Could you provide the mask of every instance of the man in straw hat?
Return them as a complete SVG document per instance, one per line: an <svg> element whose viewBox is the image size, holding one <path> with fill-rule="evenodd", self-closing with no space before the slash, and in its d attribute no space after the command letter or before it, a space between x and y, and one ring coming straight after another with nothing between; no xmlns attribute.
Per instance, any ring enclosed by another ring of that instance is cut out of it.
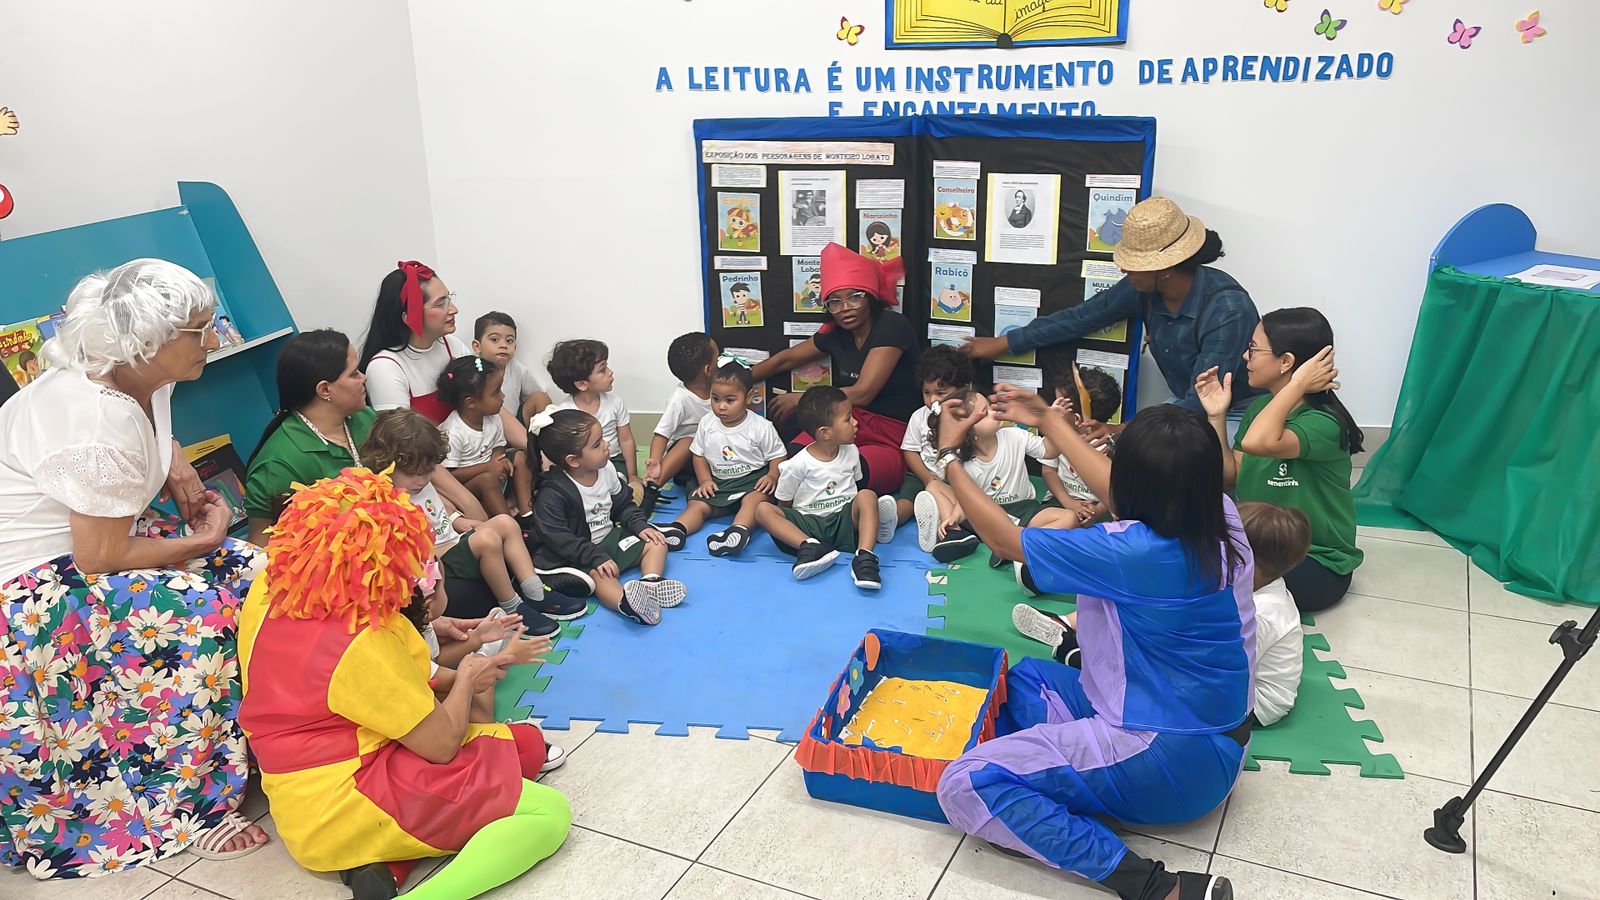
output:
<svg viewBox="0 0 1600 900"><path fill-rule="evenodd" d="M1194 390L1197 376L1215 366L1222 373L1234 372L1234 385L1247 385L1243 355L1260 316L1248 293L1230 275L1209 265L1223 256L1221 238L1196 217L1185 215L1175 202L1165 197L1153 197L1135 205L1126 217L1122 238L1114 251L1113 260L1126 274L1120 282L1087 302L1038 319L1001 337L968 337L964 350L981 360L1074 341L1121 320L1137 316L1143 321L1148 344L1175 402L1194 411L1204 413ZM1229 417L1230 434L1257 391L1248 388L1242 395L1237 390Z"/></svg>

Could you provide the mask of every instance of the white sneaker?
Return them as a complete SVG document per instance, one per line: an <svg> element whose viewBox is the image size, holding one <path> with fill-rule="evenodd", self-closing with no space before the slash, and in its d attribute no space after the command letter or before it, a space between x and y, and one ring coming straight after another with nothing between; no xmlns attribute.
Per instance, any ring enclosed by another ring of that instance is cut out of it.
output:
<svg viewBox="0 0 1600 900"><path fill-rule="evenodd" d="M480 654L486 656L495 656L503 650L508 639L501 639L484 643L480 649ZM485 617L486 620L493 620L502 617L507 614L503 610L497 607L491 610Z"/></svg>
<svg viewBox="0 0 1600 900"><path fill-rule="evenodd" d="M556 745L547 742L546 751L548 756L538 771L541 775L561 767L565 763L566 755L563 749Z"/></svg>
<svg viewBox="0 0 1600 900"><path fill-rule="evenodd" d="M896 498L888 496L880 496L877 501L879 520L877 534L877 544L881 546L892 541L898 525Z"/></svg>
<svg viewBox="0 0 1600 900"><path fill-rule="evenodd" d="M931 553L938 540L939 513L936 498L926 490L918 493L914 501L914 513L918 534L918 546L924 553Z"/></svg>

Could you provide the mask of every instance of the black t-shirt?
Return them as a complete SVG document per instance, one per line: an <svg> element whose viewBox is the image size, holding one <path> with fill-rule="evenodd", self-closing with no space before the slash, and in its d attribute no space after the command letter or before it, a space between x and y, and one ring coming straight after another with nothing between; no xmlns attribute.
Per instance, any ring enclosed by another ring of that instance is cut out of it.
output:
<svg viewBox="0 0 1600 900"><path fill-rule="evenodd" d="M916 384L915 373L920 350L913 327L903 314L890 310L883 310L878 315L865 342L857 347L854 335L836 327L827 334L818 334L814 338L817 347L829 355L832 362L832 382L837 387L853 386L860 377L863 365L870 351L881 346L902 350L900 358L874 400L865 407L870 411L904 422L922 405L920 385Z"/></svg>

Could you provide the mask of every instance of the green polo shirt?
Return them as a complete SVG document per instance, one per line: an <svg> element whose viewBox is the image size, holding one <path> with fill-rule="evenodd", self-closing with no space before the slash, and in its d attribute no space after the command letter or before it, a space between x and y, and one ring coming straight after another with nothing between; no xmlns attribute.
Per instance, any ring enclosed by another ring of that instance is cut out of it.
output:
<svg viewBox="0 0 1600 900"><path fill-rule="evenodd" d="M251 518L271 519L277 515L274 498L291 493L293 483L310 484L319 479L336 476L343 468L353 465L353 459L345 447L324 442L298 416L290 414L265 441L249 466L245 487L245 510ZM366 438L378 414L372 408L364 408L347 419L352 440L359 446Z"/></svg>
<svg viewBox="0 0 1600 900"><path fill-rule="evenodd" d="M1235 496L1240 501L1259 501L1302 510L1309 520L1311 529L1310 557L1337 576L1352 572L1363 561L1363 553L1356 545L1356 525L1351 485L1352 463L1350 451L1340 446L1341 429L1334 416L1303 403L1286 418L1286 429L1296 435L1301 451L1296 459L1277 459L1244 454L1238 469ZM1239 449L1254 420L1272 398L1264 394L1249 405L1238 428L1234 449Z"/></svg>

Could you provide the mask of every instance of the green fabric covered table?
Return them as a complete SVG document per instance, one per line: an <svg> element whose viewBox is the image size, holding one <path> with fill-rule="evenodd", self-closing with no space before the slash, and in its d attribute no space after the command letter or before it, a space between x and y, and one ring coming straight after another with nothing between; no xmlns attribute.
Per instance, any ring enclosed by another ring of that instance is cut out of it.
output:
<svg viewBox="0 0 1600 900"><path fill-rule="evenodd" d="M1431 529L1471 556L1473 562L1520 594L1600 605L1600 299L1594 294L1463 273L1448 267L1433 272L1428 281L1388 441L1372 456L1354 493L1361 525Z"/></svg>

